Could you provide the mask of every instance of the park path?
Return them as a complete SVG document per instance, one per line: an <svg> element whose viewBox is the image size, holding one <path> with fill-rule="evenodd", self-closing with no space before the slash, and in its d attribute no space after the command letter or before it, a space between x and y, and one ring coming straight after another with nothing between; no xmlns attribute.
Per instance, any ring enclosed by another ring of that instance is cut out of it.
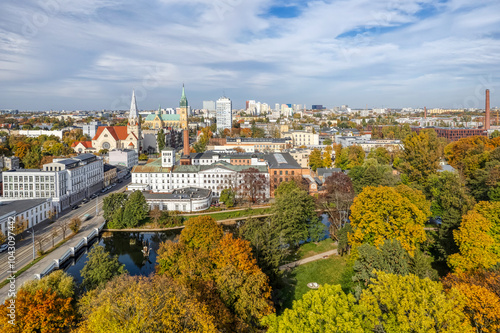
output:
<svg viewBox="0 0 500 333"><path fill-rule="evenodd" d="M336 255L338 254L337 249L333 249L328 251L317 254L313 256L298 260L278 267L281 270L285 270L291 268L307 263L318 260L323 259L330 256L331 255Z"/></svg>

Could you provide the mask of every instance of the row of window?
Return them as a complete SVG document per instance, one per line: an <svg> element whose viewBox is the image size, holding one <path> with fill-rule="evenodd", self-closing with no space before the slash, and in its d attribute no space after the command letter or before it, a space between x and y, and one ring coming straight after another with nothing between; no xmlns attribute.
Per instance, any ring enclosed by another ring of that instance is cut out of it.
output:
<svg viewBox="0 0 500 333"><path fill-rule="evenodd" d="M280 170L279 173L279 175L283 175L283 170ZM286 171L285 169L285 175L288 175L289 174L287 169ZM274 175L277 175L277 170L274 170ZM292 169L291 174L292 175L294 175L294 171Z"/></svg>
<svg viewBox="0 0 500 333"><path fill-rule="evenodd" d="M6 191L8 192L4 192L4 196L8 198L46 198L55 197L55 192L53 191L47 191L43 192L39 191L34 192L32 191L29 192L25 191L26 192L18 191Z"/></svg>

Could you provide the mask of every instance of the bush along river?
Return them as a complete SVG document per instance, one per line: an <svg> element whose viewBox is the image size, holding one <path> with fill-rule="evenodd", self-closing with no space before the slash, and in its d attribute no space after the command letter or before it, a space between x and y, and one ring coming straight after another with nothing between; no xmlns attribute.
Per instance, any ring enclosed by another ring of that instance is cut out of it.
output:
<svg viewBox="0 0 500 333"><path fill-rule="evenodd" d="M117 255L120 263L124 264L126 269L131 276L147 276L156 271L155 270L157 254L160 244L168 240L175 241L177 236L181 233L181 229L158 232L124 232L118 231L102 233L99 238L95 238L93 243L86 248L82 249L75 257L68 260L61 265L62 269L74 278L76 282L81 283L82 279L79 271L84 267L87 261L87 254L91 247L97 245L101 245L113 256ZM328 229L329 223L327 216L323 213L322 221L325 226L325 233L323 238L329 237ZM236 226L224 226L224 230L235 233Z"/></svg>

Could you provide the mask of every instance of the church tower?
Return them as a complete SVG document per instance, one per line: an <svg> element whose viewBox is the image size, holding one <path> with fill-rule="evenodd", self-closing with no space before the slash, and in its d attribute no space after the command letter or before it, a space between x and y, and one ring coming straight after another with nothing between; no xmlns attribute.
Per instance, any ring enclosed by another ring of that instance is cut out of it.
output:
<svg viewBox="0 0 500 333"><path fill-rule="evenodd" d="M186 97L185 92L184 84L183 84L181 100L180 101L180 128L184 130L188 129L188 102Z"/></svg>
<svg viewBox="0 0 500 333"><path fill-rule="evenodd" d="M135 91L133 91L130 110L129 115L127 127L127 134L129 135L132 133L136 136L137 140L136 144L134 146L136 147L136 151L139 153L140 152L141 142L141 122L140 117L138 114L135 95Z"/></svg>
<svg viewBox="0 0 500 333"><path fill-rule="evenodd" d="M188 121L188 102L185 93L184 85L183 84L182 94L180 102L180 126L183 131L183 153L180 162L181 165L191 165L190 150L189 138Z"/></svg>

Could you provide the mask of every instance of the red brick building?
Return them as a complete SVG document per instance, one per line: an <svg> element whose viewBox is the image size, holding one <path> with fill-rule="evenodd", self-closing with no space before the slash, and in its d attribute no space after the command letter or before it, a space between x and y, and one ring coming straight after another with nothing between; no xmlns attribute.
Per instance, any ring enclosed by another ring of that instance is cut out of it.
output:
<svg viewBox="0 0 500 333"><path fill-rule="evenodd" d="M457 141L460 139L473 136L487 136L487 131L483 129L473 128L457 128L435 127L411 127L412 131L419 133L425 129L433 129L437 133L438 137L443 137L449 140L453 141Z"/></svg>

